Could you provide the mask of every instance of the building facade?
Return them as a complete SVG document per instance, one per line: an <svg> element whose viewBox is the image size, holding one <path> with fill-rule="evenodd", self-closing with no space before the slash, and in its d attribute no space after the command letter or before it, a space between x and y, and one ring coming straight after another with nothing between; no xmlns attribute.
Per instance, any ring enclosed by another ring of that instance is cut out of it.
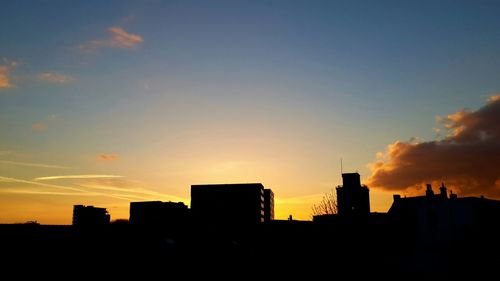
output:
<svg viewBox="0 0 500 281"><path fill-rule="evenodd" d="M130 219L129 217L130 224L137 226L152 227L175 227L187 223L189 218L189 212L188 208L183 202L178 202L144 201L146 202L131 202L130 205Z"/></svg>
<svg viewBox="0 0 500 281"><path fill-rule="evenodd" d="M370 213L369 188L365 185L361 185L360 177L359 173L342 173L343 185L336 188L337 195L338 215L345 217L361 217L368 216Z"/></svg>
<svg viewBox="0 0 500 281"><path fill-rule="evenodd" d="M221 184L191 185L191 209L194 217L198 220L209 224L242 225L256 224L264 222L265 218L265 197L264 186L259 183L244 183L240 184ZM274 214L274 206L269 205L269 220L271 217L271 210ZM274 198L268 203L274 202ZM273 194L271 190L269 194Z"/></svg>
<svg viewBox="0 0 500 281"><path fill-rule="evenodd" d="M268 223L274 220L274 194L271 189L264 189L264 222Z"/></svg>
<svg viewBox="0 0 500 281"><path fill-rule="evenodd" d="M500 229L500 223L498 219L500 216L500 201L489 199L482 197L459 197L450 191L449 197L444 182L439 189L439 193L435 194L432 188L431 184L427 184L425 195L421 196L407 197L402 197L397 194L393 196L394 202L389 210L388 214L393 223L412 234L427 240L447 240L456 238L465 233L471 233L475 231L479 233L497 233Z"/></svg>

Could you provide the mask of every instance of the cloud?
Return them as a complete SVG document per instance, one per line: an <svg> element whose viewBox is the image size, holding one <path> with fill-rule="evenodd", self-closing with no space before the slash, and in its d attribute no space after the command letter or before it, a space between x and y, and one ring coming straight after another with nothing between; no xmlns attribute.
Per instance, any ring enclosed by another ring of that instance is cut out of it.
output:
<svg viewBox="0 0 500 281"><path fill-rule="evenodd" d="M83 196L101 196L124 200L129 201L137 197L133 195L121 194L116 194L100 192L91 192L83 188L79 187L75 187L64 185L59 185L43 183L40 182L0 176L0 182L8 182L26 184L28 185L45 187L60 190L66 190L67 192L61 192L56 191L55 193L51 191L45 192L38 190L34 190L24 188L14 189L5 189L8 193L31 194L56 194L60 195ZM4 189L0 189L0 193L4 191ZM74 191L72 192L68 192L69 191Z"/></svg>
<svg viewBox="0 0 500 281"><path fill-rule="evenodd" d="M13 86L10 81L9 74L9 70L7 66L1 65L0 66L0 89L10 88L13 87Z"/></svg>
<svg viewBox="0 0 500 281"><path fill-rule="evenodd" d="M14 165L32 167L41 168L45 168L64 169L72 169L69 167L64 166L47 164L37 163L19 162L3 160L0 160L0 163L3 164L7 164Z"/></svg>
<svg viewBox="0 0 500 281"><path fill-rule="evenodd" d="M100 154L98 157L99 160L104 161L114 161L118 159L118 155L114 154Z"/></svg>
<svg viewBox="0 0 500 281"><path fill-rule="evenodd" d="M11 81L10 72L13 69L17 66L17 62L13 61L10 61L6 59L3 59L3 64L0 64L0 89L6 89L11 88L15 86Z"/></svg>
<svg viewBox="0 0 500 281"><path fill-rule="evenodd" d="M49 125L50 124L55 123L58 117L54 114L50 114L41 121L38 121L32 124L32 129L35 131L42 132L40 131L45 131Z"/></svg>
<svg viewBox="0 0 500 281"><path fill-rule="evenodd" d="M383 158L371 164L372 173L367 182L368 186L395 191L406 190L410 192L427 182L434 183L444 182L448 186L462 195L483 195L500 198L500 95L491 97L485 105L476 111L460 110L453 114L439 118L439 122L443 125L444 129L448 133L444 139L424 142L405 142L397 141L388 146Z"/></svg>
<svg viewBox="0 0 500 281"><path fill-rule="evenodd" d="M28 187L22 186L19 188L13 188L10 184L8 188L0 188L0 192L10 193L25 194L56 195L81 196L104 196L129 201L136 200L149 201L153 200L174 201L187 201L186 199L173 195L166 194L154 191L143 187L143 183L126 179L122 176L114 175L67 175L63 176L56 176L38 177L31 181L20 179L0 176L0 183L15 183L28 185L34 187L44 187L50 190L41 190L38 188L33 189ZM71 180L64 185L56 184L43 183L47 180Z"/></svg>
<svg viewBox="0 0 500 281"><path fill-rule="evenodd" d="M52 188L67 190L79 192L84 192L86 191L79 188L71 187L67 186L50 184L42 183L31 181L20 179L0 176L0 182L8 182L21 183L25 184L34 185Z"/></svg>
<svg viewBox="0 0 500 281"><path fill-rule="evenodd" d="M107 30L113 34L113 37L109 40L109 46L115 48L131 48L138 44L143 42L143 38L139 35L128 33L122 28L120 27L112 27Z"/></svg>
<svg viewBox="0 0 500 281"><path fill-rule="evenodd" d="M87 179L106 178L121 178L124 176L114 175L102 175L90 174L88 175L68 175L56 176L38 177L33 180L36 181L43 181L50 180L69 179Z"/></svg>
<svg viewBox="0 0 500 281"><path fill-rule="evenodd" d="M49 82L47 83L64 84L69 83L74 81L75 79L71 76L53 72L45 72L37 74L37 78L42 81Z"/></svg>
<svg viewBox="0 0 500 281"><path fill-rule="evenodd" d="M11 72L20 64L16 61L9 60L4 58L0 63L0 90L5 89L12 88L16 86L12 82ZM27 75L28 79L33 79L36 77L38 80L50 83L63 84L73 82L75 79L71 76L58 73L54 72L44 72L34 75Z"/></svg>
<svg viewBox="0 0 500 281"><path fill-rule="evenodd" d="M44 191L36 190L24 189L15 188L11 189L1 189L0 192L4 193L23 194L45 195L53 195L72 196L76 196L74 195L81 196L97 196L101 194L97 193L78 193L70 192L50 191Z"/></svg>
<svg viewBox="0 0 500 281"><path fill-rule="evenodd" d="M43 122L37 122L32 124L32 129L36 131L44 131L46 128L47 127L45 123Z"/></svg>
<svg viewBox="0 0 500 281"><path fill-rule="evenodd" d="M99 40L93 40L78 46L78 50L79 49L86 52L91 52L96 51L102 48L115 48L128 49L133 48L144 41L142 36L135 34L129 33L120 27L110 27L107 31L111 34L111 38Z"/></svg>
<svg viewBox="0 0 500 281"><path fill-rule="evenodd" d="M124 178L103 178L97 179L87 179L79 182L78 186L86 188L93 190L97 190L115 192L119 192L120 195L142 200L146 200L179 201L189 201L184 198L179 197L174 195L166 194L154 191L147 188L144 188L142 183L135 181L128 180Z"/></svg>

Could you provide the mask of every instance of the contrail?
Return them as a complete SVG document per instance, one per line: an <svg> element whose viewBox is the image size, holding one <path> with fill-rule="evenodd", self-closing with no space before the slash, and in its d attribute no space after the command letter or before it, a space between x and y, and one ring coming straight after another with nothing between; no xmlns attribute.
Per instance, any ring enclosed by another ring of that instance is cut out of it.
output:
<svg viewBox="0 0 500 281"><path fill-rule="evenodd" d="M79 184L79 186L92 189L96 189L112 191L119 191L128 193L132 193L145 195L150 196L150 201L152 196L152 198L160 199L162 198L172 200L183 201L187 201L185 200L187 199L176 196L162 193L142 188L135 188L125 189L117 187L105 185L97 184L92 184L82 183L84 184Z"/></svg>
<svg viewBox="0 0 500 281"><path fill-rule="evenodd" d="M81 195L85 194L90 193L97 195L110 197L123 200L130 201L130 199L120 195L102 193L94 192L89 192L89 191L78 188L59 185L49 184L38 182L19 179L7 177L0 176L0 181L7 181L22 183L41 186L60 189L76 191L82 193L76 193L73 195Z"/></svg>
<svg viewBox="0 0 500 281"><path fill-rule="evenodd" d="M72 168L64 166L47 164L35 163L23 162L19 162L4 160L0 160L0 163L7 164L22 166L34 167L41 168L45 168L64 169L70 169Z"/></svg>
<svg viewBox="0 0 500 281"><path fill-rule="evenodd" d="M91 174L87 175L69 175L55 176L39 177L32 179L35 181L55 180L60 179L88 179L107 178L123 178L123 176L115 175L102 175Z"/></svg>
<svg viewBox="0 0 500 281"><path fill-rule="evenodd" d="M140 188L141 189L124 189L110 186L82 184L80 186L84 188L98 189L110 191L119 191L127 194L106 193L93 191L90 191L80 188L61 185L49 184L37 181L32 181L13 178L0 176L0 181L6 181L22 183L66 190L76 191L75 193L65 192L53 192L52 195L62 195L85 196L104 196L128 201L137 200L150 200L154 198L158 199L163 198L176 199L174 200L184 201L184 198L180 198L175 196L160 193ZM50 192L38 191L27 191L22 189L17 192L11 189L0 189L0 192L16 193L33 194L51 194ZM92 175L95 176L102 176L97 178L122 178L122 176L102 175ZM58 179L65 176L57 176L53 177L37 178L35 180L41 180ZM75 176L69 176L65 178L72 178L70 179L79 178L95 178L97 177L77 177L80 176L91 176L89 175L77 175Z"/></svg>

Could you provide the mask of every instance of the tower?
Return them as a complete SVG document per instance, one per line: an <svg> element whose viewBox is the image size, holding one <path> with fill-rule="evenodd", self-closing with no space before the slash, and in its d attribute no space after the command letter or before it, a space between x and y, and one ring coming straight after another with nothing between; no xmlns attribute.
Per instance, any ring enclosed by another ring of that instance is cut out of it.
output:
<svg viewBox="0 0 500 281"><path fill-rule="evenodd" d="M345 217L353 217L368 216L370 213L369 190L366 185L361 185L360 177L359 173L342 173L343 185L336 188L337 193L337 197L338 211L339 215Z"/></svg>

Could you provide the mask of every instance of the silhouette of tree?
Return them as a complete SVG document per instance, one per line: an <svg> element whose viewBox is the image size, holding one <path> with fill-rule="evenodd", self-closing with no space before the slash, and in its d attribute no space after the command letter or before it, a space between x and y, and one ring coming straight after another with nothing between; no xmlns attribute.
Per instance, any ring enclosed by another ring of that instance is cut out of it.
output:
<svg viewBox="0 0 500 281"><path fill-rule="evenodd" d="M312 207L313 216L324 215L332 214L336 214L338 213L338 209L336 197L334 190L335 189L332 189L324 195L322 199L318 204L314 204Z"/></svg>

